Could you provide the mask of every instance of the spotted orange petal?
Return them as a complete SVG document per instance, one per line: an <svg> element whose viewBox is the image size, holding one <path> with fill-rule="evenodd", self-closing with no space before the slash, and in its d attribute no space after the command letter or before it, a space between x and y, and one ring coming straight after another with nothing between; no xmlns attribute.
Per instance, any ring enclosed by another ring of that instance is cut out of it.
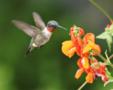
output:
<svg viewBox="0 0 113 90"><path fill-rule="evenodd" d="M101 49L99 45L96 44L92 49L93 49L93 55L99 55L101 53Z"/></svg>
<svg viewBox="0 0 113 90"><path fill-rule="evenodd" d="M84 69L88 69L90 67L88 58L87 57L83 57L81 60L82 65Z"/></svg>
<svg viewBox="0 0 113 90"><path fill-rule="evenodd" d="M83 50L83 54L88 53L89 53L90 50L92 50L92 48L94 45L93 41L92 43L85 44L87 45L85 46L84 46Z"/></svg>
<svg viewBox="0 0 113 90"><path fill-rule="evenodd" d="M81 57L79 60L78 58L77 64L79 68L83 68L81 61Z"/></svg>
<svg viewBox="0 0 113 90"><path fill-rule="evenodd" d="M76 49L73 44L71 40L67 40L69 41L64 41L62 44L62 50L63 54L69 57L70 58L73 56L76 51Z"/></svg>
<svg viewBox="0 0 113 90"><path fill-rule="evenodd" d="M91 54L94 55L99 55L101 53L101 49L99 45L95 44L95 43L90 41L83 49L83 54L88 53L90 53L91 49L92 50Z"/></svg>
<svg viewBox="0 0 113 90"><path fill-rule="evenodd" d="M84 29L80 27L79 32L80 37L81 36L85 34L85 33Z"/></svg>
<svg viewBox="0 0 113 90"><path fill-rule="evenodd" d="M89 83L93 83L94 79L94 74L91 72L89 72L86 77L86 82Z"/></svg>
<svg viewBox="0 0 113 90"><path fill-rule="evenodd" d="M78 79L79 79L84 71L82 68L80 69L78 69L75 75L75 78Z"/></svg>
<svg viewBox="0 0 113 90"><path fill-rule="evenodd" d="M92 33L88 33L84 36L83 40L85 45L90 41L95 42L95 35Z"/></svg>

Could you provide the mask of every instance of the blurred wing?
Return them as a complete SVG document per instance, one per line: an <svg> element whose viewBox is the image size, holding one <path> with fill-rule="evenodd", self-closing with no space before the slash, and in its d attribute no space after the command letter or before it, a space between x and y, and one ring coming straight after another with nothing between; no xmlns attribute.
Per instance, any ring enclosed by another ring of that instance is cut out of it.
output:
<svg viewBox="0 0 113 90"><path fill-rule="evenodd" d="M40 33L40 30L33 26L28 24L21 21L15 20L12 21L14 25L28 35L28 36L33 37L37 34Z"/></svg>
<svg viewBox="0 0 113 90"><path fill-rule="evenodd" d="M46 27L45 24L38 13L34 12L33 11L33 16L36 26L42 30Z"/></svg>

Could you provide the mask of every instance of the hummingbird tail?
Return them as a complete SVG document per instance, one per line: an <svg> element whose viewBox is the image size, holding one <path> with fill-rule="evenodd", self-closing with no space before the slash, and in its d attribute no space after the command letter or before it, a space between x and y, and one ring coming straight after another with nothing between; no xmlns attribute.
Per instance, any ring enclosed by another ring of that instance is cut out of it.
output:
<svg viewBox="0 0 113 90"><path fill-rule="evenodd" d="M33 47L28 47L27 52L26 50L26 55L27 55L35 48Z"/></svg>

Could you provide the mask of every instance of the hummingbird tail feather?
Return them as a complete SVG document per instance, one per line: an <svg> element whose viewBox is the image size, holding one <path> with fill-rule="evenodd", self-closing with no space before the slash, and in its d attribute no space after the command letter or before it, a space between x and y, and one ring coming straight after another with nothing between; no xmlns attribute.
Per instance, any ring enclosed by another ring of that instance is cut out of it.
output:
<svg viewBox="0 0 113 90"><path fill-rule="evenodd" d="M26 55L27 55L35 48L33 47L28 47L27 52L26 50Z"/></svg>

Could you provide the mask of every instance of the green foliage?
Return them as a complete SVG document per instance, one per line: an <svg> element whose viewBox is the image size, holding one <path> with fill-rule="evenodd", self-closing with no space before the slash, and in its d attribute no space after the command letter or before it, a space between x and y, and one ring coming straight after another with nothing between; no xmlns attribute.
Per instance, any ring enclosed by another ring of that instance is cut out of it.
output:
<svg viewBox="0 0 113 90"><path fill-rule="evenodd" d="M102 39L106 40L107 43L109 48L109 51L111 51L112 44L113 42L113 37L112 39L113 35L113 24L109 25L111 26L105 28L105 29L106 30L95 38Z"/></svg>

